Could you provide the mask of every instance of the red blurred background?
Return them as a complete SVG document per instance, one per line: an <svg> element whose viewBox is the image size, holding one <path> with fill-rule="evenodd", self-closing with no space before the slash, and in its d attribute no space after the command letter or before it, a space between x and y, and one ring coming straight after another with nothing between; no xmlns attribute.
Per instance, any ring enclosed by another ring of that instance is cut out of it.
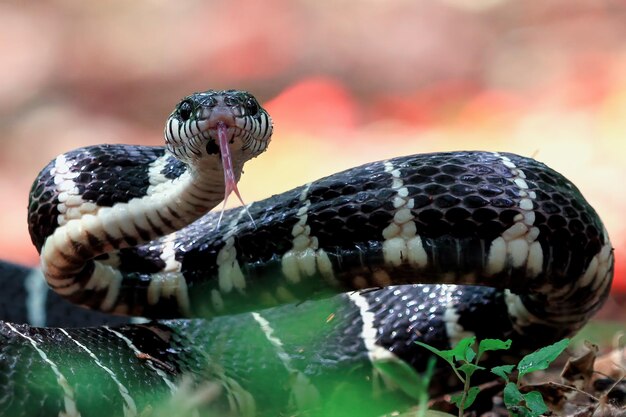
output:
<svg viewBox="0 0 626 417"><path fill-rule="evenodd" d="M601 214L615 244L618 263L614 291L626 290L622 255L626 242L626 198L624 183L626 176L626 2L587 0L518 1L474 0L319 1L315 0L227 1L123 1L91 2L52 0L44 3L10 2L0 3L0 146L0 257L35 266L38 258L28 239L25 217L29 187L37 172L54 156L75 147L104 142L119 143L161 144L163 123L179 98L191 92L211 88L249 89L265 104L275 120L275 133L269 153L248 164L240 188L246 202L267 196L341 169L374 160L410 153L463 149L510 151L536 157L572 179Z"/></svg>

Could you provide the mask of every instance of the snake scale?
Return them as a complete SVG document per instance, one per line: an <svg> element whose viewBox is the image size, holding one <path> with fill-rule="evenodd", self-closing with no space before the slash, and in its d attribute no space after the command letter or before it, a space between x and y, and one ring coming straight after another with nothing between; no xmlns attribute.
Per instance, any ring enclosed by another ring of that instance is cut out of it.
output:
<svg viewBox="0 0 626 417"><path fill-rule="evenodd" d="M377 415L412 404L410 383L402 377L403 365L423 371L429 354L413 342L418 340L446 349L465 336L509 338L514 342L507 355L516 356L576 332L607 298L613 271L613 250L600 218L570 181L538 161L509 153L465 151L405 156L363 165L239 208L207 213L236 189L245 162L266 150L273 128L269 115L248 92L212 90L184 97L168 118L165 129L166 147L103 145L81 148L59 156L43 169L31 189L28 220L31 237L41 256L41 269L50 288L73 303L110 313L149 317L154 321L75 327L83 313L73 310L66 327L44 327L40 313L38 325L18 324L14 310L0 325L0 414L4 416L158 416L170 399L188 393L177 415L315 415L333 415L326 407L332 399L353 398L349 409L335 415ZM6 280L2 297L19 299L21 280ZM36 272L4 264L0 272L11 278ZM443 367L431 385L433 392L449 384ZM70 308L59 302L50 305L49 318L56 310Z"/></svg>

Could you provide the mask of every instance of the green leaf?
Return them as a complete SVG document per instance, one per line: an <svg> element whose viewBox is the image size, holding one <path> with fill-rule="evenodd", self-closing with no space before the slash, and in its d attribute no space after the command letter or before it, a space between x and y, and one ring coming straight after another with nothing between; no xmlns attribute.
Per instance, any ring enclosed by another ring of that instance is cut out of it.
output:
<svg viewBox="0 0 626 417"><path fill-rule="evenodd" d="M471 406L475 400L477 395L480 391L480 387L470 387L466 394L465 392L452 395L450 399L450 402L456 405L460 410L461 408L465 409Z"/></svg>
<svg viewBox="0 0 626 417"><path fill-rule="evenodd" d="M465 401L464 406L464 408L468 408L472 405L476 398L478 393L480 392L480 388L476 386L477 387L472 387L468 390Z"/></svg>
<svg viewBox="0 0 626 417"><path fill-rule="evenodd" d="M464 360L469 363L471 363L476 356L476 353L471 345L467 347L465 351Z"/></svg>
<svg viewBox="0 0 626 417"><path fill-rule="evenodd" d="M462 338L464 339L460 340L454 348L450 350L455 360L460 361L464 361L468 355L468 349L472 351L472 354L475 354L471 348L471 346L475 343L476 337L472 336L473 337Z"/></svg>
<svg viewBox="0 0 626 417"><path fill-rule="evenodd" d="M433 353L440 357L453 366L454 366L454 361L465 361L468 356L475 355L471 347L475 342L475 336L461 339L457 345L453 348L449 350L440 350L422 342L416 341L415 343L427 349ZM470 353L468 352L468 348L472 352Z"/></svg>
<svg viewBox="0 0 626 417"><path fill-rule="evenodd" d="M527 407L530 411L530 413L533 417L537 417L548 412L549 410L544 401L540 393L536 391L532 391L523 395Z"/></svg>
<svg viewBox="0 0 626 417"><path fill-rule="evenodd" d="M535 391L524 394L521 393L516 385L510 382L506 385L503 393L504 403L511 414L527 417L537 417L549 411L540 393Z"/></svg>
<svg viewBox="0 0 626 417"><path fill-rule="evenodd" d="M415 343L420 346L425 348L440 357L453 366L454 366L453 362L454 352L451 350L440 350L436 348L422 342L416 341Z"/></svg>
<svg viewBox="0 0 626 417"><path fill-rule="evenodd" d="M478 352L478 356L482 356L483 353L487 351L504 350L508 350L510 347L512 342L511 339L504 341L497 339L484 339L480 341Z"/></svg>
<svg viewBox="0 0 626 417"><path fill-rule="evenodd" d="M500 366L492 367L491 372L494 374L502 378L507 382L509 382L509 378L508 377L510 373L511 373L515 366L516 365L502 365Z"/></svg>
<svg viewBox="0 0 626 417"><path fill-rule="evenodd" d="M559 356L568 345L570 340L567 338L553 344L540 349L522 358L518 364L519 377L520 379L525 375L532 372L545 369Z"/></svg>
<svg viewBox="0 0 626 417"><path fill-rule="evenodd" d="M518 406L524 399L522 394L517 387L515 383L509 382L505 387L503 391L503 396L504 402L506 406L509 410L514 407Z"/></svg>
<svg viewBox="0 0 626 417"><path fill-rule="evenodd" d="M463 399L464 395L464 391L463 393L460 393L451 395L450 400L451 403L457 406L457 408L461 408L461 403Z"/></svg>
<svg viewBox="0 0 626 417"><path fill-rule="evenodd" d="M476 370L483 370L486 368L470 363L466 363L461 366L458 369L466 375L466 378L470 378Z"/></svg>

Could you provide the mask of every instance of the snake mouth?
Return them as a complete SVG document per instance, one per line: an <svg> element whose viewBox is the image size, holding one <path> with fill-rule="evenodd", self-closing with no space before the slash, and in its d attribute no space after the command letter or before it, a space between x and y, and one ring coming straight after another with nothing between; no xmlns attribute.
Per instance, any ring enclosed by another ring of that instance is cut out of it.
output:
<svg viewBox="0 0 626 417"><path fill-rule="evenodd" d="M226 146L236 145L237 149L245 152L254 157L266 150L269 141L258 136L251 131L229 123L218 121L210 126L201 133L206 142L205 148L208 155L216 155L221 154L221 149ZM220 129L227 140L220 140Z"/></svg>
<svg viewBox="0 0 626 417"><path fill-rule="evenodd" d="M206 146L205 146L207 154L212 155L221 155L221 149L226 148L235 143L236 138L241 136L242 131L239 127L230 125L230 126L223 122L219 121L210 127L201 134L206 140Z"/></svg>

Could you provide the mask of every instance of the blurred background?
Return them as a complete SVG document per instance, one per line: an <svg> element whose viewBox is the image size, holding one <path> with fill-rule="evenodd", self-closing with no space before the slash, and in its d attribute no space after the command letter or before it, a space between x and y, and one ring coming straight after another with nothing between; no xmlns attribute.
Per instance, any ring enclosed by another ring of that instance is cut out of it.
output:
<svg viewBox="0 0 626 417"><path fill-rule="evenodd" d="M0 216L0 257L31 265L39 263L27 233L26 208L30 184L40 169L58 154L76 147L99 143L161 144L164 121L180 98L195 90L229 88L250 90L264 103L276 122L271 151L248 164L239 189L248 203L339 170L378 159L412 153L465 149L509 151L538 158L574 181L603 217L617 251L616 292L626 291L623 257L626 238L626 114L626 1L602 0L509 1L505 0L342 0L331 2L310 0L222 1L189 0L184 2L111 0L106 2L55 0L44 2L0 2Z"/></svg>

